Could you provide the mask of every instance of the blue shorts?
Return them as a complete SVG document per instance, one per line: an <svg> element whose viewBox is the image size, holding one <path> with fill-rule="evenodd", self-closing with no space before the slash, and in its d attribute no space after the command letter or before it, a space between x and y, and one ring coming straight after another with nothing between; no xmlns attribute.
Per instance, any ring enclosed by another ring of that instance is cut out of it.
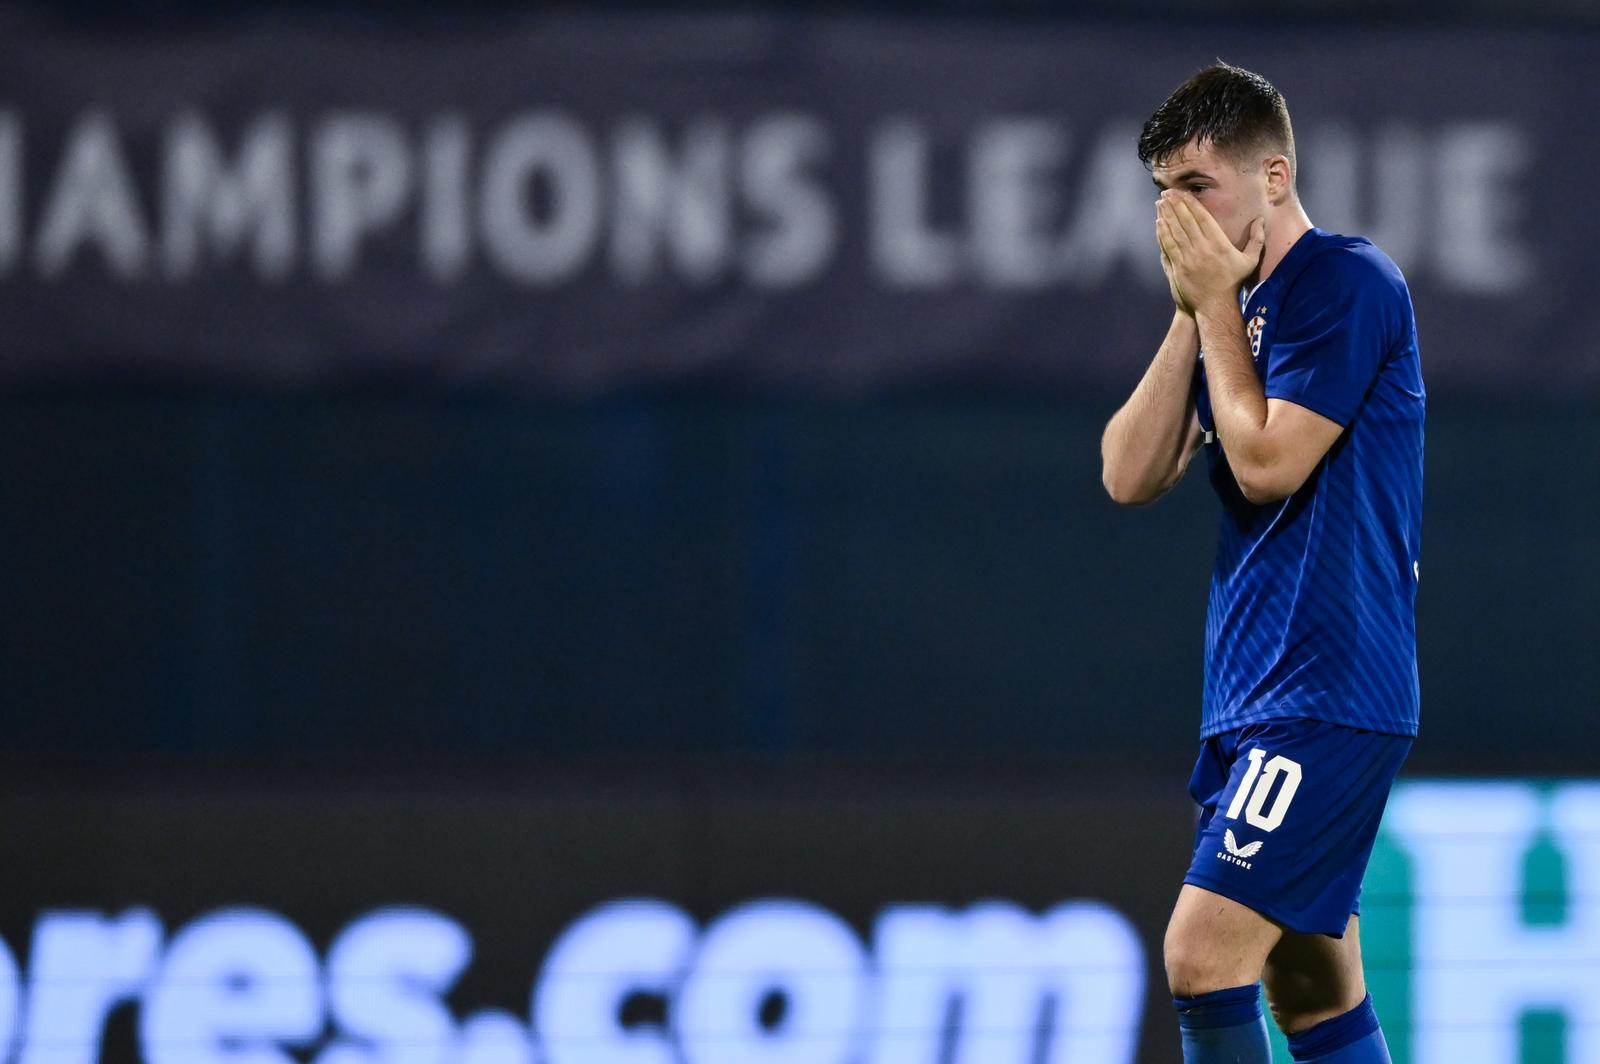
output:
<svg viewBox="0 0 1600 1064"><path fill-rule="evenodd" d="M1360 888L1392 783L1413 742L1410 737L1365 731L1309 719L1293 719L1253 724L1204 740L1188 790L1201 808L1194 854L1184 881L1234 900L1295 931L1342 937L1351 914L1358 913Z"/></svg>

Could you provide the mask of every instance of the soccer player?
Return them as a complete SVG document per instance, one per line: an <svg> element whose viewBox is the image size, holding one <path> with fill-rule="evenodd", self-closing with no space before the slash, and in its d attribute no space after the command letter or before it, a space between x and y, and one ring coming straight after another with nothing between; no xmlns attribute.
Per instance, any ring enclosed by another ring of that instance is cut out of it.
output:
<svg viewBox="0 0 1600 1064"><path fill-rule="evenodd" d="M1145 124L1137 147L1159 190L1155 232L1175 309L1166 337L1130 398L1108 423L1102 441L1104 485L1119 504L1146 504L1169 490L1201 448L1223 510L1208 608L1200 753L1189 786L1201 812L1193 855L1168 926L1163 950L1187 1064L1270 1061L1260 986L1297 1062L1360 1064L1390 1060L1362 975L1358 894L1388 792L1416 733L1419 699L1413 620L1418 564L1425 399L1412 306L1401 271L1368 240L1314 229L1297 196L1294 139L1283 95L1257 74L1218 63L1184 82Z"/></svg>

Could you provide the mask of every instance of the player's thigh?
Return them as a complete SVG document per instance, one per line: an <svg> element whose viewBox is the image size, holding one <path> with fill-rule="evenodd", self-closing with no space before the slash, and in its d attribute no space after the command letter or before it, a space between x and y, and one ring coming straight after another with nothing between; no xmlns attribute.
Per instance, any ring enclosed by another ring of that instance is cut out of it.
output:
<svg viewBox="0 0 1600 1064"><path fill-rule="evenodd" d="M1294 719L1250 725L1212 740L1191 778L1191 793L1201 805L1194 853L1184 882L1230 898L1290 930L1308 934L1342 935L1350 914L1358 909L1360 885L1376 837L1390 785L1411 742L1408 737L1383 735L1312 720Z"/></svg>
<svg viewBox="0 0 1600 1064"><path fill-rule="evenodd" d="M1285 931L1280 925L1237 901L1191 884L1184 884L1181 889L1166 931L1164 953L1169 983L1175 995L1190 996L1252 983L1261 978L1265 961Z"/></svg>
<svg viewBox="0 0 1600 1064"><path fill-rule="evenodd" d="M1279 1027L1287 1033L1295 1033L1349 1011L1361 1003L1366 994L1360 948L1359 917L1351 916L1343 938L1289 931L1284 934L1268 955L1263 972L1263 980L1270 1009Z"/></svg>

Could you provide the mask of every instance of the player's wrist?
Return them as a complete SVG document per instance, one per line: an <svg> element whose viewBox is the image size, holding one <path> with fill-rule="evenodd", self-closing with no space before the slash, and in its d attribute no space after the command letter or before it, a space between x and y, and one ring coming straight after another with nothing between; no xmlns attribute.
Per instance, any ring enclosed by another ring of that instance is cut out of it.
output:
<svg viewBox="0 0 1600 1064"><path fill-rule="evenodd" d="M1236 295L1229 293L1214 293L1194 302L1193 316L1198 323L1214 323L1223 324L1240 321L1240 313Z"/></svg>
<svg viewBox="0 0 1600 1064"><path fill-rule="evenodd" d="M1194 301L1194 313L1198 315L1213 316L1223 312L1235 315L1239 314L1238 298L1235 292L1218 290L1204 293Z"/></svg>

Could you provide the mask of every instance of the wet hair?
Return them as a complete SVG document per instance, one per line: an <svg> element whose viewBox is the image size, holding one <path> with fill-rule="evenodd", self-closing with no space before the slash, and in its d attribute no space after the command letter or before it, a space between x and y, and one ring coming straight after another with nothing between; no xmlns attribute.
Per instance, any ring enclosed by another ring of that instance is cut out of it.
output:
<svg viewBox="0 0 1600 1064"><path fill-rule="evenodd" d="M1281 93L1261 75L1218 61L1182 83L1145 123L1138 141L1138 156L1148 170L1162 163L1191 142L1207 145L1236 162L1247 164L1255 161L1251 156L1258 151L1283 154L1289 159L1291 180L1297 172L1293 134L1286 103Z"/></svg>

